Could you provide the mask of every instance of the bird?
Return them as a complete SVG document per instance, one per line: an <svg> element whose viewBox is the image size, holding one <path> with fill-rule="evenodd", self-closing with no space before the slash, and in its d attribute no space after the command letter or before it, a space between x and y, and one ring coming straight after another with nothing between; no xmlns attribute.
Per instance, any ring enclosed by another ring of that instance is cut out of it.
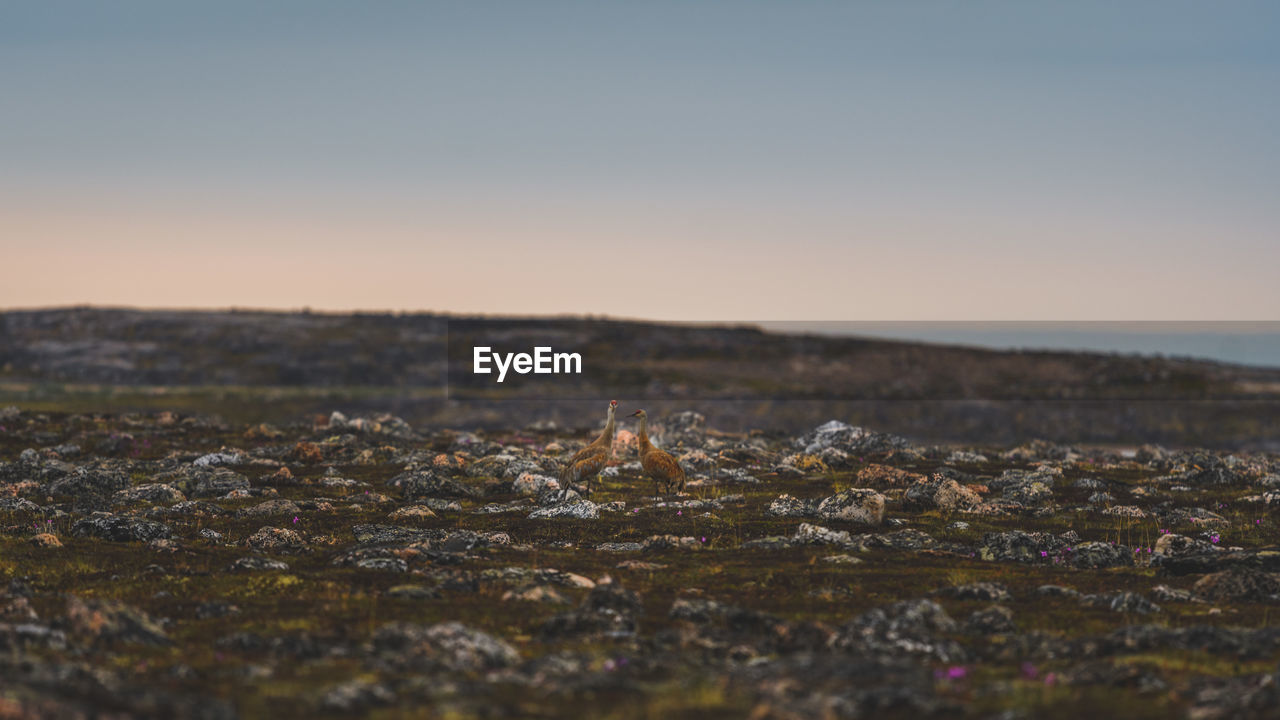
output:
<svg viewBox="0 0 1280 720"><path fill-rule="evenodd" d="M638 453L642 467L646 474L655 481L655 493L658 485L664 486L664 492L669 492L673 486L679 492L684 490L686 478L685 472L674 458L668 453L655 446L650 442L647 431L647 413L641 408L630 416L638 418Z"/></svg>
<svg viewBox="0 0 1280 720"><path fill-rule="evenodd" d="M591 491L591 478L598 475L605 467L611 458L616 426L615 420L617 401L612 399L609 404L606 425L597 439L573 455L562 470L560 478L563 485L562 499L566 497L573 482L585 480L587 494Z"/></svg>

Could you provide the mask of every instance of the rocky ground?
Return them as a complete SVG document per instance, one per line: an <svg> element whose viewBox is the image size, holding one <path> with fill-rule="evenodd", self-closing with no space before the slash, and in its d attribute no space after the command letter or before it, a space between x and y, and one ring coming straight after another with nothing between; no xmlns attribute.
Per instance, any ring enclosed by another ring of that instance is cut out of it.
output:
<svg viewBox="0 0 1280 720"><path fill-rule="evenodd" d="M562 500L555 477L564 458L591 438L543 424L509 432L418 431L394 417L330 417L293 424L240 426L168 412L111 416L36 412L0 410L0 718L277 717L365 714L377 717L1082 717L1271 717L1280 702L1280 629L1269 620L1280 599L1280 457L1144 447L1131 457L1100 449L1034 443L1012 448L930 447L832 421L801 436L717 433L700 414L678 413L659 420L657 440L680 457L691 478L684 495L659 498L635 461L634 436L622 430L600 490Z"/></svg>

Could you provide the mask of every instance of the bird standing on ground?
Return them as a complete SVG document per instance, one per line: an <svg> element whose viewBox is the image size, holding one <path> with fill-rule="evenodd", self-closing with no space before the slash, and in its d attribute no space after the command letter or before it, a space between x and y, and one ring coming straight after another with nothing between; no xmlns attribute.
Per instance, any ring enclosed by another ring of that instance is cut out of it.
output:
<svg viewBox="0 0 1280 720"><path fill-rule="evenodd" d="M662 485L665 492L670 492L673 487L679 492L684 490L686 478L684 471L676 460L668 453L656 447L650 442L647 431L647 414L642 408L631 415L638 418L638 453L643 470L655 481L655 494L658 485Z"/></svg>
<svg viewBox="0 0 1280 720"><path fill-rule="evenodd" d="M606 425L597 439L571 457L561 473L560 479L563 485L562 498L566 497L573 482L585 480L587 494L591 491L591 478L598 475L606 466L611 458L616 426L615 420L617 401L612 399L609 406Z"/></svg>

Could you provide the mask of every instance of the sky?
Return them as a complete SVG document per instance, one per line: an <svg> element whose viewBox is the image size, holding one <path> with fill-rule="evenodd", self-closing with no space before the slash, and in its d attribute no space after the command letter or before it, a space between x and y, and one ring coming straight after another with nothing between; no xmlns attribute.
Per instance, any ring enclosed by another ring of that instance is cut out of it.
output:
<svg viewBox="0 0 1280 720"><path fill-rule="evenodd" d="M97 305L425 310L473 313L582 314L677 320L1275 320L1280 303L1280 5L1268 2L689 2L244 2L16 1L0 4L0 307Z"/></svg>

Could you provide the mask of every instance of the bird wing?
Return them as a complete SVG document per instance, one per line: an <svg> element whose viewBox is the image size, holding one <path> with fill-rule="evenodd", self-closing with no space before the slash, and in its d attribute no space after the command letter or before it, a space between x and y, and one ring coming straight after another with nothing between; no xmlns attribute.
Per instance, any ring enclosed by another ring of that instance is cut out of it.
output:
<svg viewBox="0 0 1280 720"><path fill-rule="evenodd" d="M643 455L641 462L643 469L652 476L668 479L684 478L683 470L675 459L669 454L657 448Z"/></svg>
<svg viewBox="0 0 1280 720"><path fill-rule="evenodd" d="M605 449L588 447L579 452L570 460L562 474L562 478L575 479L598 472L607 464L608 457Z"/></svg>

